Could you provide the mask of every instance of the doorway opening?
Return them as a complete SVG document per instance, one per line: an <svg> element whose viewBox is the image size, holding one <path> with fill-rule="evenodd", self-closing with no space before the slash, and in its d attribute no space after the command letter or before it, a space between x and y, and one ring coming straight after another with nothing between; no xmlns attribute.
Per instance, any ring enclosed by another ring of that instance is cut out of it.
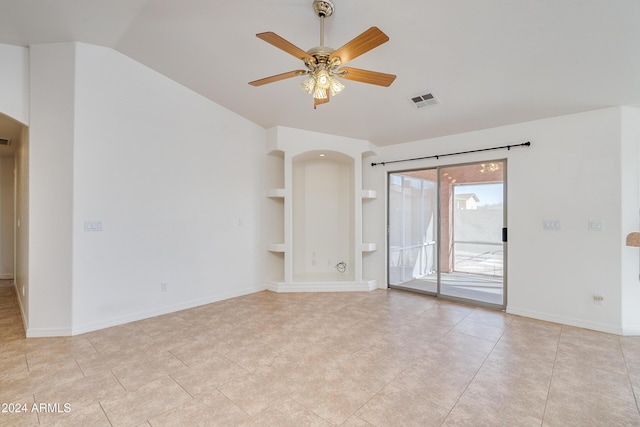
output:
<svg viewBox="0 0 640 427"><path fill-rule="evenodd" d="M389 173L388 178L388 283L390 287L425 293L502 309L506 308L506 160L492 161Z"/></svg>
<svg viewBox="0 0 640 427"><path fill-rule="evenodd" d="M15 256L15 190L14 157L0 156L0 257L0 286L6 286L11 285L14 278Z"/></svg>

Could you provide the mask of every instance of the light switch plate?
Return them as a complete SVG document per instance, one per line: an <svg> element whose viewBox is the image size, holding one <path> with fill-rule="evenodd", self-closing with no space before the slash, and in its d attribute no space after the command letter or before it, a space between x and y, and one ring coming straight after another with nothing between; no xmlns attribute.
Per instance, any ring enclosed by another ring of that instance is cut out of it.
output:
<svg viewBox="0 0 640 427"><path fill-rule="evenodd" d="M554 219L548 220L544 219L546 220L543 220L543 229L546 230L560 230L561 226L560 220Z"/></svg>
<svg viewBox="0 0 640 427"><path fill-rule="evenodd" d="M103 231L103 225L101 220L94 220L92 221L85 221L84 224L84 231L87 232L92 232Z"/></svg>
<svg viewBox="0 0 640 427"><path fill-rule="evenodd" d="M601 220L589 220L588 226L588 230L591 231L602 231L603 229L603 221Z"/></svg>

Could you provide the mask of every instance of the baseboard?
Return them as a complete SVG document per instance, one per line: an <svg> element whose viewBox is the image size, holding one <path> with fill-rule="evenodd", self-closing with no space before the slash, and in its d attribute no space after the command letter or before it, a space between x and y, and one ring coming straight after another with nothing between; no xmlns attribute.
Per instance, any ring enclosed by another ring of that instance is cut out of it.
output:
<svg viewBox="0 0 640 427"><path fill-rule="evenodd" d="M71 336L73 331L69 328L30 328L26 327L26 338L57 337Z"/></svg>
<svg viewBox="0 0 640 427"><path fill-rule="evenodd" d="M618 326L614 326L597 322L588 321L564 316L560 316L548 313L508 306L507 306L506 311L507 313L535 319L545 321L571 326L603 332L619 335L626 335L624 330Z"/></svg>
<svg viewBox="0 0 640 427"><path fill-rule="evenodd" d="M168 314L229 299L259 292L266 290L266 288L256 286L235 291L218 294L205 298L185 302L129 315L83 325L74 326L68 335L77 335L128 323L154 317Z"/></svg>
<svg viewBox="0 0 640 427"><path fill-rule="evenodd" d="M290 283L284 282L278 282L272 281L267 284L267 289L273 292L279 293L314 292L367 292L377 289L376 280L367 280L369 281L357 282L294 282Z"/></svg>
<svg viewBox="0 0 640 427"><path fill-rule="evenodd" d="M623 335L626 336L640 336L640 326L634 326L630 327L623 327Z"/></svg>
<svg viewBox="0 0 640 427"><path fill-rule="evenodd" d="M19 290L19 287L17 281L14 281L13 286L14 284L14 289L18 303L19 308L21 317L22 318L23 326L25 331L25 335L28 337L29 336L28 331L28 321L25 310L24 311L23 301L23 297Z"/></svg>
<svg viewBox="0 0 640 427"><path fill-rule="evenodd" d="M0 274L0 280L12 280L14 277L15 276L11 273L6 273L8 274Z"/></svg>

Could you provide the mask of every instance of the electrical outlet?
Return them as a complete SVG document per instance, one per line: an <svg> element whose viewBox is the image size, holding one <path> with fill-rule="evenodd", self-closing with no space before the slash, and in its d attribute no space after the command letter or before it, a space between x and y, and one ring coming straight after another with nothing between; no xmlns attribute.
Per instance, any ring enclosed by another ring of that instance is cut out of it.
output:
<svg viewBox="0 0 640 427"><path fill-rule="evenodd" d="M601 295L593 295L594 304L597 305L602 305L603 303L604 297Z"/></svg>
<svg viewBox="0 0 640 427"><path fill-rule="evenodd" d="M167 283L163 282L160 285L160 291L163 292L167 292L168 288L168 287Z"/></svg>

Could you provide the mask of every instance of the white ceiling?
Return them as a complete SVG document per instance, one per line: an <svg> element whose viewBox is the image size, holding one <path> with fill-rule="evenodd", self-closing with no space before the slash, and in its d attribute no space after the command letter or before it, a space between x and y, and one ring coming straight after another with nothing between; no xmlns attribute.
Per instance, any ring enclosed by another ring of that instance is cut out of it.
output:
<svg viewBox="0 0 640 427"><path fill-rule="evenodd" d="M381 146L618 105L640 106L640 0L400 0L334 0L336 11L325 23L325 44L336 49L371 26L377 26L390 37L390 41L350 62L348 66L395 74L398 79L388 88L345 80L345 91L314 111L312 99L299 88L299 77L259 87L248 86L249 81L301 68L299 60L255 37L256 32L273 31L304 50L319 45L319 19L314 13L311 0L45 0L0 0L0 43L26 46L42 43L76 41L111 47L150 67L265 128L280 125L369 140ZM441 105L417 110L408 98L431 90L441 100Z"/></svg>

